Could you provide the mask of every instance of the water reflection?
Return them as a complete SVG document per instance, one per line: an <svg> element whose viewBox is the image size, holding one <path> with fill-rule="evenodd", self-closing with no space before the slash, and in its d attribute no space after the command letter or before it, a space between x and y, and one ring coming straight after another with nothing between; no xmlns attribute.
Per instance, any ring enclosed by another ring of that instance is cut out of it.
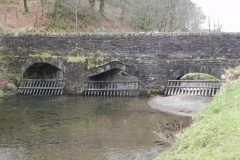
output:
<svg viewBox="0 0 240 160"><path fill-rule="evenodd" d="M110 160L119 160L126 159L126 160L130 158L130 159L139 160L147 160L155 158L160 155L160 151L163 149L160 147L155 147L147 148L142 147L131 150L119 148L109 149L105 154L107 159Z"/></svg>
<svg viewBox="0 0 240 160"><path fill-rule="evenodd" d="M1 148L5 146L1 145L0 148L0 159L3 160L22 160L26 158L24 158L25 154L25 149L21 147L15 148L11 148L8 146L5 148Z"/></svg>
<svg viewBox="0 0 240 160"><path fill-rule="evenodd" d="M150 108L147 104L147 99L132 98L124 97L57 97L39 97L17 96L3 99L0 99L0 151L1 155L5 155L5 159L12 155L17 155L23 158L18 159L47 159L51 160L68 159L107 159L112 160L119 159L123 160L126 159L151 159L160 153L161 148L155 144L156 138L152 132L155 129L156 123L160 123L164 119L171 121L178 121L184 117L173 116L159 112ZM184 119L188 123L189 119Z"/></svg>

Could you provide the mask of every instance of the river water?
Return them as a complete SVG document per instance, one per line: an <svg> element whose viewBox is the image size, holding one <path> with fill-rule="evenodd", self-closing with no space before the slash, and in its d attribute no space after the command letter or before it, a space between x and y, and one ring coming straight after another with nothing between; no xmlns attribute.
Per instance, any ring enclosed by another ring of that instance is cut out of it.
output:
<svg viewBox="0 0 240 160"><path fill-rule="evenodd" d="M159 155L164 148L154 143L157 139L152 131L157 130L157 124L162 125L163 120L170 122L177 122L184 117L162 113L149 107L147 103L148 99L120 97L70 97L66 96L58 97L43 97L23 96L19 95L0 99L0 160L93 160L149 160ZM189 119L184 119L186 124L192 121Z"/></svg>

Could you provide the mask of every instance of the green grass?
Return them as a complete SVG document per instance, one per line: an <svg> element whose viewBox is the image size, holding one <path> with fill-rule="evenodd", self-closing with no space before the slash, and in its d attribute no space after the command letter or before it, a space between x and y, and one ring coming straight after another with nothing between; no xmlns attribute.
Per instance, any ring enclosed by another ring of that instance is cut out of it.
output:
<svg viewBox="0 0 240 160"><path fill-rule="evenodd" d="M4 97L4 91L0 89L0 97Z"/></svg>
<svg viewBox="0 0 240 160"><path fill-rule="evenodd" d="M73 26L69 23L66 22L62 20L63 21L55 21L55 23L50 24L47 29L47 31L51 32L55 32L59 33L64 32L71 32L74 28L74 26Z"/></svg>
<svg viewBox="0 0 240 160"><path fill-rule="evenodd" d="M51 55L52 54L43 52L40 54L29 54L30 57L51 57Z"/></svg>
<svg viewBox="0 0 240 160"><path fill-rule="evenodd" d="M7 12L12 12L10 11L16 10L16 7L7 7Z"/></svg>
<svg viewBox="0 0 240 160"><path fill-rule="evenodd" d="M19 4L20 2L20 0L10 0L11 3L15 4Z"/></svg>
<svg viewBox="0 0 240 160"><path fill-rule="evenodd" d="M206 80L210 81L219 82L219 79L211 75L203 73L190 73L185 75L180 79L183 80L192 80L197 79Z"/></svg>
<svg viewBox="0 0 240 160"><path fill-rule="evenodd" d="M8 96L15 95L16 93L17 92L8 91L4 91L0 89L0 98Z"/></svg>
<svg viewBox="0 0 240 160"><path fill-rule="evenodd" d="M87 58L88 57L82 56L67 56L67 61L69 62L76 63L80 62L85 63Z"/></svg>
<svg viewBox="0 0 240 160"><path fill-rule="evenodd" d="M29 57L42 58L40 59L50 58L57 59L59 56L54 55L50 53L44 52L42 52L38 54L29 54Z"/></svg>
<svg viewBox="0 0 240 160"><path fill-rule="evenodd" d="M69 63L81 63L85 65L86 65L87 70L88 69L92 69L97 67L103 64L105 60L105 58L101 56L85 56L83 55L69 56L64 57L60 56L52 55L51 53L44 52L37 54L29 54L29 58L30 57L40 58L44 60L45 58L49 58L58 59L58 58L67 59L65 60Z"/></svg>
<svg viewBox="0 0 240 160"><path fill-rule="evenodd" d="M192 126L188 128L183 132L176 136L176 142L174 146L163 152L161 157L156 158L156 160L209 160L236 160L240 159L240 151L239 153L240 145L240 79L233 81L229 81L224 85L222 90L219 94L214 97L214 101L207 107L198 114L195 121Z"/></svg>

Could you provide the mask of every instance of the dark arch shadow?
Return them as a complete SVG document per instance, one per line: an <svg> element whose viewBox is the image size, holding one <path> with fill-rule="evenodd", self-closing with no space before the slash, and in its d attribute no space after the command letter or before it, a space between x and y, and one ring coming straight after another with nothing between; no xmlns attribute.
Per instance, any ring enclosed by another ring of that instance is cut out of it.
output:
<svg viewBox="0 0 240 160"><path fill-rule="evenodd" d="M24 73L23 74L23 79L63 79L63 71L55 66L52 65L48 63L42 62L38 63L35 63L28 67Z"/></svg>
<svg viewBox="0 0 240 160"><path fill-rule="evenodd" d="M27 69L36 63L46 63L51 65L57 68L63 72L64 74L67 68L65 62L61 60L50 58L40 59L42 58L29 58L26 64L23 65L21 69L23 75L25 73Z"/></svg>
<svg viewBox="0 0 240 160"><path fill-rule="evenodd" d="M130 65L126 65L118 61L113 61L108 63L107 63L92 70L89 74L89 78L95 80L105 79L103 78L105 77L109 77L114 75L121 71L127 72L127 73L132 75L136 77L139 77L139 69L138 71L137 67Z"/></svg>

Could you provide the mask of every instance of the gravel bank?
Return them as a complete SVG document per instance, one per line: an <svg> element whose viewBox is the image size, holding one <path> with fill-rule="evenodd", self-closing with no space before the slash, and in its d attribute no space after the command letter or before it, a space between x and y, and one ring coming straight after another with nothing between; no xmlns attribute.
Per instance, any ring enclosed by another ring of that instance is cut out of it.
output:
<svg viewBox="0 0 240 160"><path fill-rule="evenodd" d="M179 95L177 96L158 96L151 98L148 102L148 103L151 107L160 111L177 115L187 116L194 117L197 113L210 104L210 103L213 99L213 97L196 96L184 95Z"/></svg>

